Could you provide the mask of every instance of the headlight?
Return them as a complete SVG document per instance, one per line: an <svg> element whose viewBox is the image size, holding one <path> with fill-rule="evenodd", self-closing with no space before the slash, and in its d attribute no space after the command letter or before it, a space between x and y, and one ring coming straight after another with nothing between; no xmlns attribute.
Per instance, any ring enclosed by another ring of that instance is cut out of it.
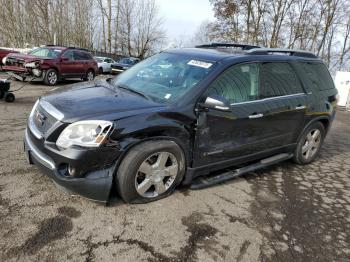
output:
<svg viewBox="0 0 350 262"><path fill-rule="evenodd" d="M7 57L4 57L2 60L2 64L5 65L6 63Z"/></svg>
<svg viewBox="0 0 350 262"><path fill-rule="evenodd" d="M38 98L34 105L31 111L29 118L32 119L34 115L36 109L39 103L39 99Z"/></svg>
<svg viewBox="0 0 350 262"><path fill-rule="evenodd" d="M73 145L76 145L86 147L97 147L101 145L105 141L111 130L113 126L112 122L100 120L87 120L85 121L79 121L75 123L71 124L63 130L58 139L56 143L57 146L65 149Z"/></svg>

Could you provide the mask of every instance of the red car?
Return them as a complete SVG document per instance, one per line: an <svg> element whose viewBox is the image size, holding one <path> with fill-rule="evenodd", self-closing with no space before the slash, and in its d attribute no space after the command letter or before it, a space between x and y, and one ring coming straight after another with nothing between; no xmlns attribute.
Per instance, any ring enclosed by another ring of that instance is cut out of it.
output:
<svg viewBox="0 0 350 262"><path fill-rule="evenodd" d="M5 49L0 49L0 71L1 69L3 64L2 63L3 58L9 54L10 53L19 53L16 51Z"/></svg>
<svg viewBox="0 0 350 262"><path fill-rule="evenodd" d="M42 81L46 84L51 86L57 84L59 80L71 78L80 78L84 80L90 81L94 79L98 69L97 63L89 51L85 49L70 47L50 46L46 46L35 49L28 54L12 53L9 54L2 59L4 71L10 71L13 77L23 81L28 77L33 81Z"/></svg>

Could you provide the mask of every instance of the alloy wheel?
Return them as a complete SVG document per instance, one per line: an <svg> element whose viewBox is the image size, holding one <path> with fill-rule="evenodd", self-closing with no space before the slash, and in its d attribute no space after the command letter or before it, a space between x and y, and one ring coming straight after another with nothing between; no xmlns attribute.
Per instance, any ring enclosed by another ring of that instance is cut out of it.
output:
<svg viewBox="0 0 350 262"><path fill-rule="evenodd" d="M320 147L321 143L321 137L322 139L321 133L319 129L314 129L310 131L305 138L305 140L303 145L301 149L303 158L306 160L308 160L310 159L316 154Z"/></svg>
<svg viewBox="0 0 350 262"><path fill-rule="evenodd" d="M87 74L87 80L89 81L93 81L94 79L94 73L91 71L90 70Z"/></svg>
<svg viewBox="0 0 350 262"><path fill-rule="evenodd" d="M175 156L169 152L159 152L152 155L142 162L135 177L135 186L136 190L140 196L147 198L153 198L158 196L168 191L176 179L178 172L178 163Z"/></svg>
<svg viewBox="0 0 350 262"><path fill-rule="evenodd" d="M48 78L48 82L52 85L56 84L57 80L57 76L56 72L52 71L50 73L49 71Z"/></svg>

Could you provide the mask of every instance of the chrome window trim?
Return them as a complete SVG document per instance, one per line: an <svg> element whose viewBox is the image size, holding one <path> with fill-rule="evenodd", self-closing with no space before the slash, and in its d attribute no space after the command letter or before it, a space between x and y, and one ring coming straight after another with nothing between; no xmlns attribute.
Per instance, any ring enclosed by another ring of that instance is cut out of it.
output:
<svg viewBox="0 0 350 262"><path fill-rule="evenodd" d="M40 105L44 110L55 118L60 121L64 119L64 114L58 110L52 105L48 102L44 100L40 100Z"/></svg>
<svg viewBox="0 0 350 262"><path fill-rule="evenodd" d="M236 103L232 103L230 104L231 106L245 104L251 103L262 102L272 100L283 98L294 97L298 96L307 95L304 93L296 93L298 94L294 94L279 96L273 97L260 99L256 100L249 101Z"/></svg>
<svg viewBox="0 0 350 262"><path fill-rule="evenodd" d="M31 142L28 132L28 131L26 128L25 135L25 140L29 148L28 148L32 155L34 157L43 165L51 170L55 170L55 164L51 161L37 149L35 145Z"/></svg>

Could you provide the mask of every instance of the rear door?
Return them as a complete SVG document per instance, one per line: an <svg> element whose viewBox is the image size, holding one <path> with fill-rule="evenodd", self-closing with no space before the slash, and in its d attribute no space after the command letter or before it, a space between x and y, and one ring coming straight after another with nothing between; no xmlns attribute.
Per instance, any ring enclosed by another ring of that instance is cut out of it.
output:
<svg viewBox="0 0 350 262"><path fill-rule="evenodd" d="M286 62L269 62L260 64L260 87L262 94L262 98L264 102L264 108L262 113L263 117L262 117L266 122L266 136L273 147L291 144L295 142L304 124L306 111L309 105L307 95L298 76L291 65Z"/></svg>
<svg viewBox="0 0 350 262"><path fill-rule="evenodd" d="M88 68L89 61L86 56L84 52L76 50L73 51L74 55L75 63L76 72L78 76L84 76L86 73Z"/></svg>
<svg viewBox="0 0 350 262"><path fill-rule="evenodd" d="M205 112L200 112L198 116L198 124L195 145L195 166L200 166L231 159L248 157L265 153L292 143L293 138L300 128L305 112L306 96L297 77L289 63L268 63L264 64L256 63L247 63L233 66L221 74L209 87L204 97L215 95L223 96L231 103L231 109L228 113L210 108Z"/></svg>

